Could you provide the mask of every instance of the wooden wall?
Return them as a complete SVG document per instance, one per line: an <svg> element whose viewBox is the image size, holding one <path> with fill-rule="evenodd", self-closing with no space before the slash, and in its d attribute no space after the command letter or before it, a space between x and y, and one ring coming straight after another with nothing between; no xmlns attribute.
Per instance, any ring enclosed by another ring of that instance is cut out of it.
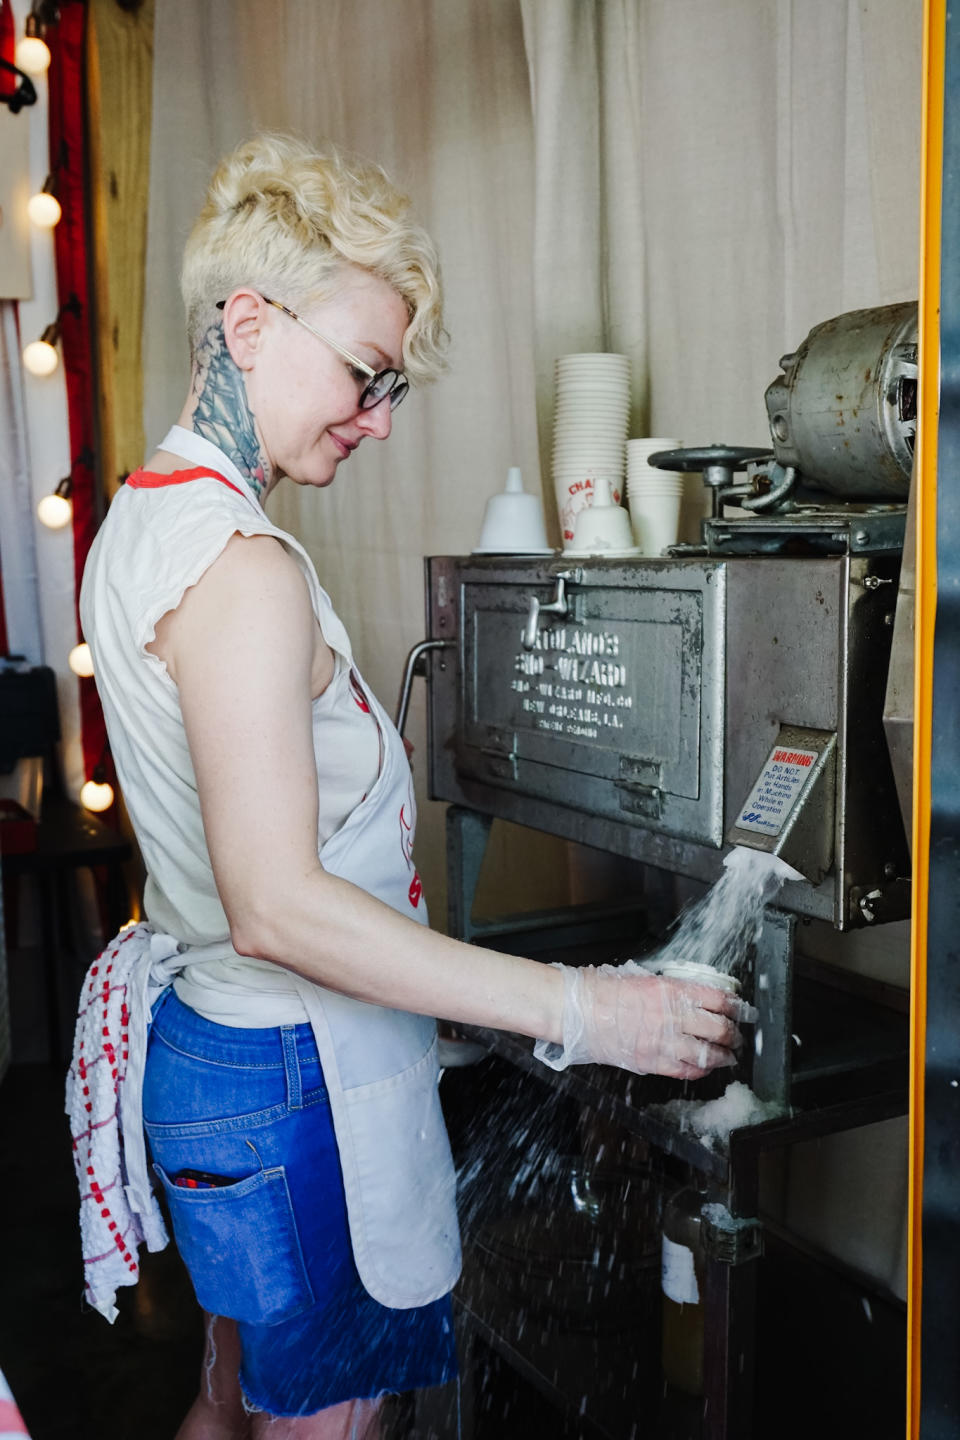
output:
<svg viewBox="0 0 960 1440"><path fill-rule="evenodd" d="M94 289L96 300L96 343L101 472L105 501L110 500L122 478L144 460L142 334L144 300L152 95L154 0L90 0L87 43L90 167L92 190Z"/></svg>

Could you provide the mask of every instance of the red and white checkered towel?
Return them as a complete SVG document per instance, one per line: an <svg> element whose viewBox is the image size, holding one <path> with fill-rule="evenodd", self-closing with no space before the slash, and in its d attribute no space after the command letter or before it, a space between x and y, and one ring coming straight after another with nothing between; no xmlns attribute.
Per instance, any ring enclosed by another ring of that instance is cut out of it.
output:
<svg viewBox="0 0 960 1440"><path fill-rule="evenodd" d="M145 1241L150 1252L163 1249L169 1239L149 1179L142 1123L142 1090L151 1007L185 962L175 939L141 922L116 936L89 969L82 993L66 1090L66 1112L70 1119L74 1161L80 1189L80 1220L86 1294L90 1304L112 1322L118 1314L115 1302L117 1288L136 1283L139 1276L138 1246Z"/></svg>
<svg viewBox="0 0 960 1440"><path fill-rule="evenodd" d="M0 1371L0 1440L29 1440L29 1435L25 1424L20 1414L5 1378Z"/></svg>

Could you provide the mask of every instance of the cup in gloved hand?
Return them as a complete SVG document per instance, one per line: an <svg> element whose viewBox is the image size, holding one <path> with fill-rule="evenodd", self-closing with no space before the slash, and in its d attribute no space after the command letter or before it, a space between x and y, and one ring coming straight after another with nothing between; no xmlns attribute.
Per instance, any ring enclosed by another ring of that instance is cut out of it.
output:
<svg viewBox="0 0 960 1440"><path fill-rule="evenodd" d="M561 1044L538 1041L534 1054L557 1071L578 1063L601 1063L619 1066L639 1074L652 1073L683 1079L698 1079L718 1067L735 1065L742 1038L737 1024L757 1019L755 1008L723 990L652 974L631 966L563 967L564 995Z"/></svg>

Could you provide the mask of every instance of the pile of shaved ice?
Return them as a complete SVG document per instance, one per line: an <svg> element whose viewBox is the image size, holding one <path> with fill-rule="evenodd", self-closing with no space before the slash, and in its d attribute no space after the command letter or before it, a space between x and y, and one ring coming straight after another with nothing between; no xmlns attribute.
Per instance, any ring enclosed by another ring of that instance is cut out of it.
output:
<svg viewBox="0 0 960 1440"><path fill-rule="evenodd" d="M676 1099L650 1108L651 1112L672 1123L682 1132L692 1133L709 1149L718 1152L725 1151L732 1130L754 1125L776 1118L784 1112L777 1103L761 1101L746 1084L736 1081L730 1083L722 1096L706 1101Z"/></svg>

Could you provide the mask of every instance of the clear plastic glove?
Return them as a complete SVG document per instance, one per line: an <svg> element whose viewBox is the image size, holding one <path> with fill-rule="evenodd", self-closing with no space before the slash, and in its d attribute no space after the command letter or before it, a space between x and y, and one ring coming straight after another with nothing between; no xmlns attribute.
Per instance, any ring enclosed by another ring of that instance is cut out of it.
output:
<svg viewBox="0 0 960 1440"><path fill-rule="evenodd" d="M610 965L575 967L559 965L565 981L561 1044L538 1040L534 1052L537 1058L558 1071L578 1062L615 1065L641 1074L652 1073L684 1079L699 1078L718 1067L733 1066L742 1040L737 1022L755 1020L758 1012L745 1002L719 989L637 972L629 972Z"/></svg>

